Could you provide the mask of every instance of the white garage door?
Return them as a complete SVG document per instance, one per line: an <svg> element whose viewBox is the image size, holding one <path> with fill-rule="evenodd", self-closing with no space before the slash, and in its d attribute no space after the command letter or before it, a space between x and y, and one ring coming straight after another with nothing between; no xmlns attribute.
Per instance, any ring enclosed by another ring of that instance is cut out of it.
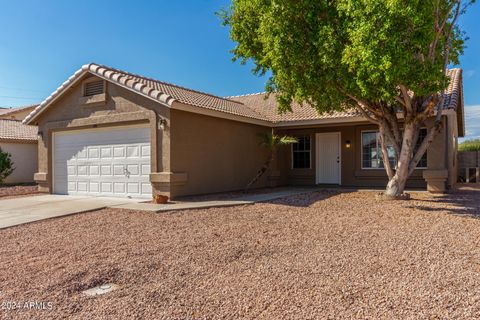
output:
<svg viewBox="0 0 480 320"><path fill-rule="evenodd" d="M150 130L146 127L132 127L107 128L54 133L54 172L54 193L61 194L123 197L140 198L151 198L152 190L149 180L150 168Z"/></svg>

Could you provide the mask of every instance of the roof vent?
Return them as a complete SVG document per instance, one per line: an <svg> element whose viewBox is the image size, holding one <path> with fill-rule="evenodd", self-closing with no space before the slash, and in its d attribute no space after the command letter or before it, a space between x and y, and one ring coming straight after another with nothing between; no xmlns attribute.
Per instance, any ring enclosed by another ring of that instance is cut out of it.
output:
<svg viewBox="0 0 480 320"><path fill-rule="evenodd" d="M98 80L100 81L94 81L86 83L84 89L84 96L91 96L104 93L104 81L102 80Z"/></svg>

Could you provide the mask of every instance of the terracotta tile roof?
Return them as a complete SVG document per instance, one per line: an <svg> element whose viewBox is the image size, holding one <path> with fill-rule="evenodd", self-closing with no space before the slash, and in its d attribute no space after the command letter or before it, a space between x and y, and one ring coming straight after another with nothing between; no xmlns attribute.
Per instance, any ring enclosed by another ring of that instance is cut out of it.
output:
<svg viewBox="0 0 480 320"><path fill-rule="evenodd" d="M297 103L292 104L292 112L288 112L283 114L278 114L277 110L278 106L274 94L267 95L266 93L262 92L263 93L250 94L238 96L231 96L226 98L240 102L251 108L266 118L274 122L311 120L320 119L329 119L355 117L361 117L361 113L355 109L351 109L346 111L319 114L315 109L306 105L302 106ZM461 77L462 73L462 69L450 69L447 74L451 77L451 81L446 91L444 103L444 109L456 109L460 102L459 99L461 91L462 81Z"/></svg>
<svg viewBox="0 0 480 320"><path fill-rule="evenodd" d="M50 96L37 107L31 114L26 117L25 121L28 122L55 98L67 87L80 77L84 73L89 72L99 77L113 82L154 99L163 104L170 106L176 101L189 105L236 115L254 119L259 119L264 120L260 114L238 102L232 100L193 90L172 84L130 73L98 64L92 63L84 66L65 82Z"/></svg>
<svg viewBox="0 0 480 320"><path fill-rule="evenodd" d="M12 110L10 108L6 108L0 107L0 115L2 115L6 113L8 113Z"/></svg>
<svg viewBox="0 0 480 320"><path fill-rule="evenodd" d="M27 111L30 109L32 110L36 108L39 104L31 104L33 105L29 105L17 107L6 108L6 112L1 113L4 110L0 109L0 114L5 115L12 114L23 111Z"/></svg>
<svg viewBox="0 0 480 320"><path fill-rule="evenodd" d="M38 130L36 126L26 125L21 122L22 121L16 120L4 119L0 119L0 140L4 140L6 139L11 140L38 141L37 134Z"/></svg>
<svg viewBox="0 0 480 320"><path fill-rule="evenodd" d="M462 69L459 68L449 69L447 73L451 80L445 94L444 103L444 109L451 109L456 110L459 105L463 104L462 97L463 90L462 73Z"/></svg>
<svg viewBox="0 0 480 320"><path fill-rule="evenodd" d="M105 66L92 63L84 66L68 79L61 86L39 105L25 118L24 122L29 123L66 89L81 78L87 72L127 88L142 95L147 96L167 106L171 106L176 100L188 106L192 106L221 112L242 117L274 123L289 121L295 121L331 119L354 118L362 115L354 109L345 111L319 114L313 108L296 104L292 106L293 113L277 114L277 103L273 94L265 98L265 93L260 93L240 96L220 97L134 74ZM452 78L445 101L445 109L455 109L461 101L458 101L462 87L461 76L461 69L450 69L449 74Z"/></svg>
<svg viewBox="0 0 480 320"><path fill-rule="evenodd" d="M266 118L273 122L292 121L312 120L319 119L328 119L352 117L357 117L362 115L355 109L352 109L348 111L336 112L320 114L313 108L307 105L302 106L297 103L292 104L292 112L287 112L283 114L278 113L278 107L275 94L266 95L266 93L257 93L255 94L227 97L233 100L240 102L251 108Z"/></svg>

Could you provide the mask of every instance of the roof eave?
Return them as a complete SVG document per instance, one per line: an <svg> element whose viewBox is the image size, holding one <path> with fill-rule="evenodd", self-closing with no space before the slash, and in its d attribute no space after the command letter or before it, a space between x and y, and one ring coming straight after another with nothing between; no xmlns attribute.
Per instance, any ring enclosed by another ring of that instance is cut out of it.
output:
<svg viewBox="0 0 480 320"><path fill-rule="evenodd" d="M29 114L23 121L24 124L32 124L46 109L66 92L66 91L79 82L86 73L90 73L114 84L141 95L165 106L170 107L175 100L173 97L149 87L142 83L125 77L103 67L92 63L83 66L70 77L56 90Z"/></svg>
<svg viewBox="0 0 480 320"><path fill-rule="evenodd" d="M342 124L346 123L365 122L369 122L366 118L359 116L353 116L351 117L325 118L321 119L294 120L288 121L281 121L274 123L274 127L277 128L289 127L302 126L319 125L326 124Z"/></svg>
<svg viewBox="0 0 480 320"><path fill-rule="evenodd" d="M230 120L236 121L258 125L263 126L269 127L273 127L274 123L270 121L266 120L253 118L240 115L223 111L211 109L204 108L189 104L182 103L178 101L176 101L171 105L171 109L194 113L208 116Z"/></svg>
<svg viewBox="0 0 480 320"><path fill-rule="evenodd" d="M88 72L87 69L89 65L85 65L78 70L70 77L64 82L48 97L37 106L30 114L26 116L22 123L29 125L33 124L33 123L44 110L46 109L55 101L65 92L79 81L82 77L84 75Z"/></svg>

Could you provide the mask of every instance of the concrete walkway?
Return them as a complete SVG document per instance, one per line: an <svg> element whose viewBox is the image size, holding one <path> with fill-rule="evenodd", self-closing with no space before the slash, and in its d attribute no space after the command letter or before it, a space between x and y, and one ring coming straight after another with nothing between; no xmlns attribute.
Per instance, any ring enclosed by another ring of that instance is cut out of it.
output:
<svg viewBox="0 0 480 320"><path fill-rule="evenodd" d="M274 200L280 198L296 195L312 192L319 189L317 188L293 188L281 191L266 193L247 195L227 200L196 201L188 202L176 202L165 204L141 203L140 202L134 203L129 203L111 206L111 208L157 212L163 212L193 209L202 209L216 207L227 207L253 204L258 202L262 202Z"/></svg>
<svg viewBox="0 0 480 320"><path fill-rule="evenodd" d="M132 204L141 200L122 199L118 198L96 197L78 196L56 195L40 195L38 196L22 197L0 200L0 229L30 222L36 221L90 211L123 204Z"/></svg>
<svg viewBox="0 0 480 320"><path fill-rule="evenodd" d="M91 211L109 207L123 209L156 212L164 212L181 210L211 208L212 207L224 207L255 204L253 203L268 201L288 196L296 195L311 192L318 189L312 188L293 188L276 192L247 195L227 200L198 201L184 202L176 202L163 205L142 202L143 200L138 200L117 198L82 196L54 195L43 195L22 197L0 200L0 229L37 221Z"/></svg>

